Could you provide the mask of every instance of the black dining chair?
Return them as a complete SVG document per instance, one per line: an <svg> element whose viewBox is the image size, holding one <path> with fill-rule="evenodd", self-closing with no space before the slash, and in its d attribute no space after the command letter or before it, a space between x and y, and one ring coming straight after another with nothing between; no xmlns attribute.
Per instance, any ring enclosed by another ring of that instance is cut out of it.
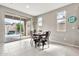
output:
<svg viewBox="0 0 79 59"><path fill-rule="evenodd" d="M49 47L49 41L50 31L46 31L46 32L42 37L41 41L42 45L42 49L44 49L44 45L48 44L48 49Z"/></svg>
<svg viewBox="0 0 79 59"><path fill-rule="evenodd" d="M30 43L33 48L34 45L36 49L38 43L38 39L39 37L35 34L36 33L32 31L30 32L31 38Z"/></svg>

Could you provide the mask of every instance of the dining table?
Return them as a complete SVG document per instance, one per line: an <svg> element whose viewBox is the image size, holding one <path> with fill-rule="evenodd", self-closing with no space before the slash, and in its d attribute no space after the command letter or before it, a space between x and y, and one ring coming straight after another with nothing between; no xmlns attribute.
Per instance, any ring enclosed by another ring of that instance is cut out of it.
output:
<svg viewBox="0 0 79 59"><path fill-rule="evenodd" d="M42 33L37 32L37 33L32 34L37 37L38 42L38 46L39 46L41 41L42 41L43 37L45 37L45 33L41 32Z"/></svg>

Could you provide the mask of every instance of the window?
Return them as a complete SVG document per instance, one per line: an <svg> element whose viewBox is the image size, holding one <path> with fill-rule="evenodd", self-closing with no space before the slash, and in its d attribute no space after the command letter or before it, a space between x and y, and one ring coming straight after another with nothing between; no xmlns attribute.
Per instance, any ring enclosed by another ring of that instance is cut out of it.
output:
<svg viewBox="0 0 79 59"><path fill-rule="evenodd" d="M60 11L62 12L58 12L57 15L57 31L61 32L59 31L64 32L66 31L66 11Z"/></svg>
<svg viewBox="0 0 79 59"><path fill-rule="evenodd" d="M42 26L42 17L38 17L38 26Z"/></svg>

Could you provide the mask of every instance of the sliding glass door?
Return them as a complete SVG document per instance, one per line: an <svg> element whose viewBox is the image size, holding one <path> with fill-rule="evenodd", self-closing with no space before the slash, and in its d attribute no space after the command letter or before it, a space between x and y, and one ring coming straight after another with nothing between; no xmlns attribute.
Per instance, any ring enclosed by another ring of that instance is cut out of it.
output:
<svg viewBox="0 0 79 59"><path fill-rule="evenodd" d="M26 22L25 19L11 16L7 15L5 17L5 38L4 42L11 42L19 40L21 40L23 36L26 36L26 24L25 26Z"/></svg>

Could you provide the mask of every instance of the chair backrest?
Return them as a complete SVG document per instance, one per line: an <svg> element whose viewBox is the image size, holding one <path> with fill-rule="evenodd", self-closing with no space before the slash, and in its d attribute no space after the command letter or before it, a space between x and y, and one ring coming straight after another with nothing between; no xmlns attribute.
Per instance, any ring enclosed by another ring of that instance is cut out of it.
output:
<svg viewBox="0 0 79 59"><path fill-rule="evenodd" d="M35 29L34 31L30 31L30 35L32 36L35 35L36 31Z"/></svg>
<svg viewBox="0 0 79 59"><path fill-rule="evenodd" d="M30 31L30 35L32 39L33 37L33 31Z"/></svg>
<svg viewBox="0 0 79 59"><path fill-rule="evenodd" d="M35 28L33 32L34 33L36 33L37 32Z"/></svg>
<svg viewBox="0 0 79 59"><path fill-rule="evenodd" d="M50 31L46 31L46 39L49 39L50 33Z"/></svg>
<svg viewBox="0 0 79 59"><path fill-rule="evenodd" d="M35 31L30 31L31 38L33 39L37 38L37 35L34 33L37 31L33 32Z"/></svg>

